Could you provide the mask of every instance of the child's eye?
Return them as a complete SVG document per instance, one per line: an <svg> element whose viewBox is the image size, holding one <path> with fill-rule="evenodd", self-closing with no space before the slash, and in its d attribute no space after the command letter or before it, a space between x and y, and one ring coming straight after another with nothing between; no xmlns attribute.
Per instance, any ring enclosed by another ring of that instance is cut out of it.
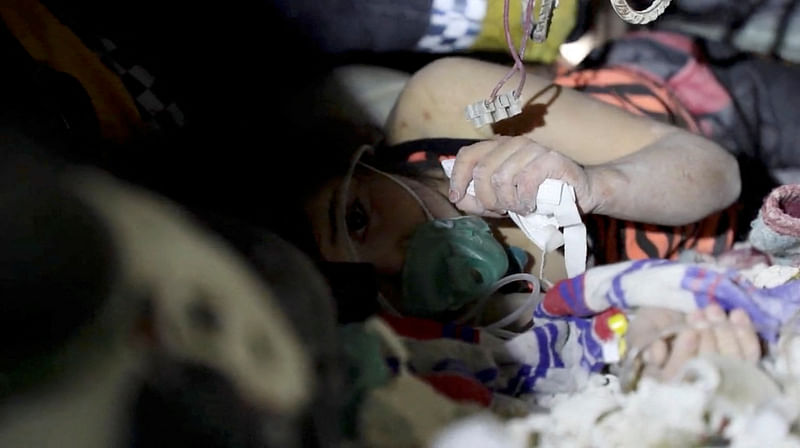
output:
<svg viewBox="0 0 800 448"><path fill-rule="evenodd" d="M363 238L363 234L369 223L369 217L362 203L358 198L348 207L345 219L348 232L352 235L356 235L359 239Z"/></svg>

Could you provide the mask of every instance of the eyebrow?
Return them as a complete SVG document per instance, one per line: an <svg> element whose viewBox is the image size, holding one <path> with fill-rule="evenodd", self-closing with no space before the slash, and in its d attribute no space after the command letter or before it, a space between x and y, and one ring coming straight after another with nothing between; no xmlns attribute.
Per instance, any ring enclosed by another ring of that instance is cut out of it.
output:
<svg viewBox="0 0 800 448"><path fill-rule="evenodd" d="M337 216L337 207L338 199L340 188L338 187L333 190L329 201L328 214L330 229L330 235L329 235L331 244L335 244L337 239L337 225L338 221Z"/></svg>

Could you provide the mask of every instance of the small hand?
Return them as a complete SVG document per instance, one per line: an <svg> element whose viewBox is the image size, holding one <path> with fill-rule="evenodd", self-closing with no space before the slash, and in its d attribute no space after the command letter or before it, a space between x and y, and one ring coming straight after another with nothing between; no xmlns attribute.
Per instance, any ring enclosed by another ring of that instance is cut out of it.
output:
<svg viewBox="0 0 800 448"><path fill-rule="evenodd" d="M671 327L678 325L683 326L669 342L665 339L659 339L651 344L643 353L644 369L642 374L663 380L670 380L677 374L688 360L704 354L718 354L757 363L761 355L760 343L749 316L742 309L734 309L728 314L718 305L712 304L703 309L695 310L687 315L667 310L655 308L641 309L632 323L629 335L629 341L632 347L646 342L646 335L658 334Z"/></svg>
<svg viewBox="0 0 800 448"><path fill-rule="evenodd" d="M500 137L466 146L459 151L453 169L450 186L450 200L461 210L470 213L488 216L495 216L510 211L522 214L529 214L536 208L535 202L539 185L547 178L562 180L574 187L579 206L584 213L590 213L595 207L587 174L581 166L557 152L548 149L526 137ZM470 181L474 181L475 196L466 194L466 189Z"/></svg>

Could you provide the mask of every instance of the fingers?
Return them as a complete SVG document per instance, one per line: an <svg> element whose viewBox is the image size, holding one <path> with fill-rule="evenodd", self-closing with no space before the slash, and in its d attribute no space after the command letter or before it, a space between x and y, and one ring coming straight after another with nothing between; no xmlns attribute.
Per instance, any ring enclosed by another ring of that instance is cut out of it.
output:
<svg viewBox="0 0 800 448"><path fill-rule="evenodd" d="M631 323L630 332L639 331L646 334L652 334L654 331L659 332L674 325L684 323L686 318L685 313L664 308L658 307L643 307L636 311L635 315Z"/></svg>
<svg viewBox="0 0 800 448"><path fill-rule="evenodd" d="M716 353L722 355L740 359L744 359L735 328L733 324L728 321L728 317L723 309L717 305L711 305L705 309L706 317L710 323L716 345Z"/></svg>
<svg viewBox="0 0 800 448"><path fill-rule="evenodd" d="M629 347L634 348L644 349L653 342L653 339L658 337L663 331L670 327L684 323L686 318L684 313L657 307L645 307L636 311L635 315L631 320L626 337L628 340Z"/></svg>
<svg viewBox="0 0 800 448"><path fill-rule="evenodd" d="M647 349L643 355L644 362L650 364L661 367L668 359L669 349L665 340L659 340L655 342Z"/></svg>
<svg viewBox="0 0 800 448"><path fill-rule="evenodd" d="M761 354L760 342L757 334L747 313L741 309L733 309L728 316L719 305L711 304L702 311L702 315L706 324L702 332L700 354L713 353L754 362L760 358Z"/></svg>
<svg viewBox="0 0 800 448"><path fill-rule="evenodd" d="M569 175L565 175L566 166L570 161L556 152L548 151L527 164L524 168L517 173L512 182L516 185L517 194L521 203L524 204L524 208L534 209L539 187L544 180L549 177L565 180L574 185Z"/></svg>
<svg viewBox="0 0 800 448"><path fill-rule="evenodd" d="M687 320L694 329L697 334L698 340L697 354L705 355L717 353L717 344L714 329L710 326L712 325L707 317L705 308L694 311L687 316Z"/></svg>
<svg viewBox="0 0 800 448"><path fill-rule="evenodd" d="M520 195L517 183L521 171L535 166L534 161L540 156L549 152L546 148L536 145L532 146L525 151L518 151L510 155L495 171L493 177L493 181L499 205L508 210L514 211L523 214L528 214L534 211L535 205L535 196L528 196Z"/></svg>
<svg viewBox="0 0 800 448"><path fill-rule="evenodd" d="M644 352L642 356L642 359L644 363L644 369L643 374L646 376L660 377L661 371L665 362L667 361L669 353L669 348L667 343L664 339L660 339L651 344Z"/></svg>
<svg viewBox="0 0 800 448"><path fill-rule="evenodd" d="M700 338L698 331L692 328L687 328L678 334L673 341L669 358L662 369L661 376L661 380L669 380L675 377L675 376L685 364L689 360L695 357L699 348Z"/></svg>
<svg viewBox="0 0 800 448"><path fill-rule="evenodd" d="M500 137L493 140L481 142L462 148L457 156L453 167L449 197L462 211L486 215L488 211L502 214L509 210L526 215L533 211L539 184L547 177L562 179L571 183L580 176L564 176L564 173L573 171L582 173L582 169L573 162L557 153L551 151L525 137ZM475 196L471 197L466 192L470 181L474 182ZM544 162L540 164L538 159L546 155ZM521 182L525 187L520 190Z"/></svg>
<svg viewBox="0 0 800 448"><path fill-rule="evenodd" d="M737 339L742 355L743 359L752 362L757 362L761 356L761 345L754 327L747 313L739 308L731 311L729 318L734 327Z"/></svg>
<svg viewBox="0 0 800 448"><path fill-rule="evenodd" d="M525 138L512 138L503 140L489 153L484 156L474 167L472 175L475 187L476 197L481 204L488 209L498 211L514 209L514 187L510 182L514 177L509 175L506 184L496 173L508 158L517 153L529 154L533 142ZM498 198L498 194L505 196L502 200Z"/></svg>
<svg viewBox="0 0 800 448"><path fill-rule="evenodd" d="M687 328L678 333L670 345L662 339L654 343L644 352L645 374L669 381L679 372L687 361L699 355L717 354L756 363L761 358L761 345L756 331L748 315L744 310L736 309L727 314L719 305L712 304L703 309L696 310L686 315Z"/></svg>
<svg viewBox="0 0 800 448"><path fill-rule="evenodd" d="M449 198L451 202L458 203L467 196L466 191L468 185L473 178L473 172L475 167L485 155L492 151L496 146L496 141L492 140L479 142L461 149L456 157L450 179L450 185Z"/></svg>
<svg viewBox="0 0 800 448"><path fill-rule="evenodd" d="M466 194L458 201L455 204L457 208L469 214L485 216L498 217L503 215L488 211L475 196L470 195Z"/></svg>

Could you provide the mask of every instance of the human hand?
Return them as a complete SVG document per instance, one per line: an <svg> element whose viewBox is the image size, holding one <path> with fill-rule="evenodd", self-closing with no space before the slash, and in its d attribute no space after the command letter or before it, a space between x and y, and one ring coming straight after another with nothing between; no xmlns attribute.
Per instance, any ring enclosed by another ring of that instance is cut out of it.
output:
<svg viewBox="0 0 800 448"><path fill-rule="evenodd" d="M535 202L539 186L545 179L550 178L565 181L574 188L580 209L585 213L589 213L597 206L592 194L589 177L584 169L566 156L542 146L527 137L502 137L480 142L462 148L457 155L451 177L449 199L460 209L468 213L489 216L498 216L510 211L525 215L535 210ZM475 197L465 193L470 181L474 181Z"/></svg>
<svg viewBox="0 0 800 448"><path fill-rule="evenodd" d="M662 380L669 380L675 377L687 361L697 356L708 354L718 354L757 363L761 355L761 348L759 340L749 316L742 309L735 309L727 314L719 305L713 304L703 309L699 309L687 314L659 308L642 308L631 323L628 335L629 347L643 348L642 359L644 364L642 374ZM650 342L653 338L666 332L672 335Z"/></svg>

